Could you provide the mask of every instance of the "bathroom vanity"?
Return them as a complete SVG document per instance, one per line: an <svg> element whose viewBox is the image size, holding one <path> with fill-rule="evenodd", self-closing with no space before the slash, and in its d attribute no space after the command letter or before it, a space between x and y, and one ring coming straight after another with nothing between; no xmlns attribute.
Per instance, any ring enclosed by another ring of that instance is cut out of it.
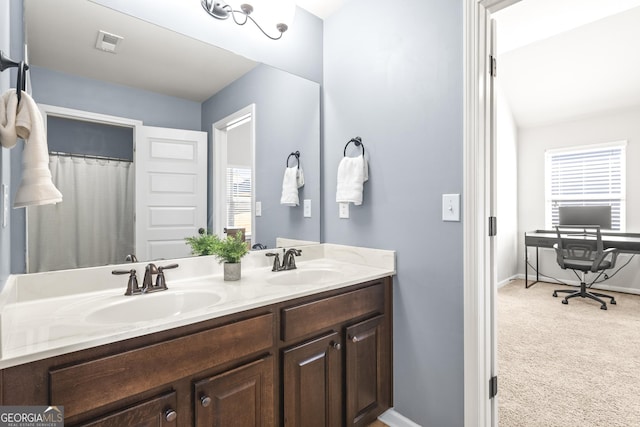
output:
<svg viewBox="0 0 640 427"><path fill-rule="evenodd" d="M216 292L221 299L204 302L209 306L156 320L133 300L153 295L129 296L112 295L126 287L87 293L80 301L75 294L35 299L25 284L22 298L15 289L4 303L2 337L6 338L0 374L0 405L64 405L65 425L108 426L142 425L157 426L366 426L392 405L392 276L395 270L394 252L322 244L303 248L297 270L271 273L265 254L253 253L247 262L243 261L243 279L239 282L223 282L219 272L193 277L183 270L184 279L173 282L167 271L167 292L173 301L192 291L200 301L207 292ZM91 326L53 340L25 343L10 337L19 332L53 336L53 328L69 310L68 303L74 307L71 315L90 319ZM28 311L44 301L57 308L50 310L48 327L31 326L34 319L19 321L15 312L19 303ZM206 262L202 259L178 260L184 264ZM142 316L127 326L127 316ZM104 298L115 298L116 303L101 304ZM135 306L136 310L122 310L122 304ZM109 320L110 311L123 318ZM202 268L185 266L186 271ZM161 298L156 306L163 311Z"/></svg>

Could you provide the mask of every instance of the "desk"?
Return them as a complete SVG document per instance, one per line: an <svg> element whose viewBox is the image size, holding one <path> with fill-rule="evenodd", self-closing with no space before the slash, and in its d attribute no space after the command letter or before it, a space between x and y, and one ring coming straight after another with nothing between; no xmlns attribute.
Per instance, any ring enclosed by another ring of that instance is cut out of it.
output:
<svg viewBox="0 0 640 427"><path fill-rule="evenodd" d="M557 241L557 235L556 231L544 230L537 230L530 232L525 232L525 287L528 288L539 281L539 257L538 250L540 247L545 248L552 248ZM604 248L617 248L620 253L640 253L640 233L624 233L612 231L601 232L601 235ZM527 253L529 247L536 247L536 280L530 284L528 282L528 264Z"/></svg>

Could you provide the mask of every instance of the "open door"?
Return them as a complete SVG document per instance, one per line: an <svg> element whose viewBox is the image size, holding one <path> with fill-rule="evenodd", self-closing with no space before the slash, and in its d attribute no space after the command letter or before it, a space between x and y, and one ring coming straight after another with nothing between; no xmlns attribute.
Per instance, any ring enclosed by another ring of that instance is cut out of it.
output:
<svg viewBox="0 0 640 427"><path fill-rule="evenodd" d="M141 260L155 260L182 257L190 255L190 248L185 242L185 237L197 235L198 228L206 228L207 190L207 136L206 132L143 126L137 126L136 131L135 168L136 198L135 246L137 257Z"/></svg>

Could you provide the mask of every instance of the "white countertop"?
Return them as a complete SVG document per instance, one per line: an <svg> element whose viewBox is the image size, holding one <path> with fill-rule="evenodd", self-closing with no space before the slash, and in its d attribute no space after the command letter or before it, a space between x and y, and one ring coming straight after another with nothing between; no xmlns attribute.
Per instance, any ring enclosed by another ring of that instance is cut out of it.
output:
<svg viewBox="0 0 640 427"><path fill-rule="evenodd" d="M136 268L140 285L146 263L142 263L10 276L0 295L0 369L186 325L288 300L339 288L395 274L395 252L391 251L327 244L301 246L302 255L296 258L298 269L284 272L271 272L272 259L263 255L270 250L250 252L242 261L242 277L240 281L226 282L222 276L222 266L209 256L155 262L159 266L177 262L181 267L165 272L168 290L149 294L124 296L128 275L114 276L110 270ZM214 295L210 305L146 320L124 321L113 315L121 305L140 302L148 306L147 312L153 317L154 309L175 301L204 299ZM301 280L287 283L277 283L293 273ZM108 321L94 316L97 311L110 317Z"/></svg>

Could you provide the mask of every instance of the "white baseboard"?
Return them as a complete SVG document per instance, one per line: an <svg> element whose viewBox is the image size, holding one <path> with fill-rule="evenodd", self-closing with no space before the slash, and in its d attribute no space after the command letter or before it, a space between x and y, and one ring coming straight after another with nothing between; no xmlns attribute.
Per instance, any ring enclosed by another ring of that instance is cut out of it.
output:
<svg viewBox="0 0 640 427"><path fill-rule="evenodd" d="M596 284L591 288L606 291L617 292L631 294L640 295L640 289L635 288L631 288L601 284ZM565 280L564 283L576 287L580 286L580 282L576 280ZM552 279L544 277L542 281L549 283L558 283ZM520 273L517 278L524 280L526 275ZM533 276L530 274L528 279L531 281ZM533 278L535 278L534 274Z"/></svg>
<svg viewBox="0 0 640 427"><path fill-rule="evenodd" d="M396 411L392 407L378 417L377 419L391 427L421 427L420 425L405 417Z"/></svg>
<svg viewBox="0 0 640 427"><path fill-rule="evenodd" d="M502 281L497 284L497 288L499 289L512 281L520 278L520 276L522 276L523 279L525 275L520 275L516 274Z"/></svg>

